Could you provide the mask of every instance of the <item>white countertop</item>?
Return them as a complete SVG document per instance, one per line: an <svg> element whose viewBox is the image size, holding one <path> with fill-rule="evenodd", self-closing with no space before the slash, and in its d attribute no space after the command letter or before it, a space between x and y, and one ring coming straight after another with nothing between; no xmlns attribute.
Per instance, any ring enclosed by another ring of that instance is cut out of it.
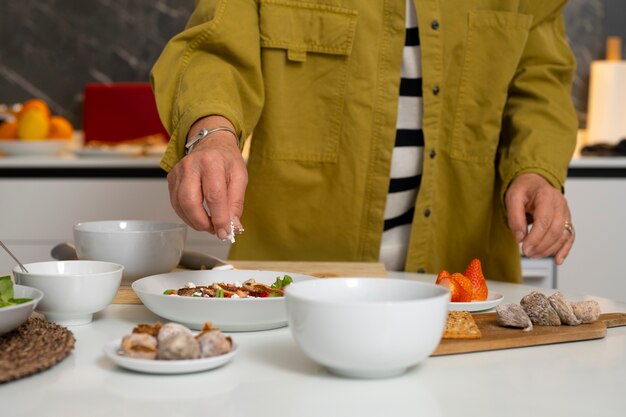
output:
<svg viewBox="0 0 626 417"><path fill-rule="evenodd" d="M0 168L153 168L158 168L162 156L142 156L134 157L130 156L118 157L78 157L69 153L59 157L47 156L0 157Z"/></svg>
<svg viewBox="0 0 626 417"><path fill-rule="evenodd" d="M26 168L30 167L35 168L118 168L122 167L133 168L159 168L161 156L121 157L78 157L72 154L66 154L60 157L44 156L0 157L0 168ZM617 168L626 168L626 157L575 157L570 164L570 168L598 168L602 169Z"/></svg>
<svg viewBox="0 0 626 417"><path fill-rule="evenodd" d="M626 168L626 157L614 157L610 156L598 157L581 157L579 156L572 159L569 166L571 168L598 168L602 169L617 168Z"/></svg>
<svg viewBox="0 0 626 417"><path fill-rule="evenodd" d="M112 305L96 315L93 324L71 328L77 340L74 352L62 362L47 371L1 385L2 414L13 417L34 416L215 416L275 417L284 416L377 416L481 416L624 416L623 395L626 391L626 327L609 329L606 339L430 358L399 377L380 380L352 380L333 376L304 356L292 340L288 328L267 331L230 334L241 348L232 362L220 368L195 374L159 376L137 373L118 368L101 353L104 343L128 333L136 323L153 323L159 318L140 305ZM533 288L521 285L490 282L490 289L504 294L505 302L516 302ZM626 311L626 304L596 297L605 312ZM390 272L391 277L432 281L432 277Z"/></svg>

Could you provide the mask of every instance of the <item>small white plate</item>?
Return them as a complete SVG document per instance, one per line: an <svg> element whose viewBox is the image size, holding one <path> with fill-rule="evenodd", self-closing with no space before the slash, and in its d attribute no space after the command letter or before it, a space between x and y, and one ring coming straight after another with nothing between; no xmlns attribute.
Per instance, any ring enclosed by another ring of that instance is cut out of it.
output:
<svg viewBox="0 0 626 417"><path fill-rule="evenodd" d="M232 350L225 354L208 358L188 360L157 360L130 358L117 353L121 343L121 339L116 339L106 343L104 347L104 354L119 366L135 371L154 374L177 374L198 372L213 369L221 366L231 361L237 353L238 349L238 345L233 343Z"/></svg>
<svg viewBox="0 0 626 417"><path fill-rule="evenodd" d="M61 140L54 139L28 140L12 139L10 140L0 140L0 151L8 156L20 157L43 156L53 156L59 154L72 141L63 139Z"/></svg>
<svg viewBox="0 0 626 417"><path fill-rule="evenodd" d="M468 311L473 312L487 310L492 308L496 306L501 303L503 299L503 295L499 293L490 291L488 294L487 300L483 301L461 302L450 302L449 307L449 311Z"/></svg>
<svg viewBox="0 0 626 417"><path fill-rule="evenodd" d="M85 147L73 150L78 157L110 158L125 158L141 156L143 151L142 145L118 145L116 146L103 146Z"/></svg>

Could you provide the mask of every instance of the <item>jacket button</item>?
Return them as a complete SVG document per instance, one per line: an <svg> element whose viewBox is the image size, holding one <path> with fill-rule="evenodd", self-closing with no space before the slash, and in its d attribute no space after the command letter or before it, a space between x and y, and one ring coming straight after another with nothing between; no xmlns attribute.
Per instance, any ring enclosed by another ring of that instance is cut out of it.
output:
<svg viewBox="0 0 626 417"><path fill-rule="evenodd" d="M434 30L438 30L440 26L438 21L437 20L433 20L431 23L431 28Z"/></svg>
<svg viewBox="0 0 626 417"><path fill-rule="evenodd" d="M417 271L417 273L425 273L425 269L423 268L419 268Z"/></svg>
<svg viewBox="0 0 626 417"><path fill-rule="evenodd" d="M435 96L439 94L440 90L439 86L434 86L432 89L432 91Z"/></svg>
<svg viewBox="0 0 626 417"><path fill-rule="evenodd" d="M431 159L434 159L436 155L436 151L433 149L431 150L429 155Z"/></svg>
<svg viewBox="0 0 626 417"><path fill-rule="evenodd" d="M428 209L425 209L424 211L424 215L425 217L429 217L431 213L432 212Z"/></svg>

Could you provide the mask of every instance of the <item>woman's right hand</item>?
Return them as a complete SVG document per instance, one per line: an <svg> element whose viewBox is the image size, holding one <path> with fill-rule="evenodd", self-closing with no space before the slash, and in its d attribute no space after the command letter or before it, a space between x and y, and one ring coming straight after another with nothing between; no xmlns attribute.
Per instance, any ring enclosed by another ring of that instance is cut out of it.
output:
<svg viewBox="0 0 626 417"><path fill-rule="evenodd" d="M177 163L167 176L171 204L178 215L184 222L196 230L204 230L214 234L223 241L231 234L231 220L234 225L233 232L242 232L243 228L239 220L243 212L245 193L248 179L246 166L238 146L237 139L229 131L216 131L203 139L183 158ZM228 127L234 130L232 124L225 118L218 116L209 116L198 120L191 128L188 137L194 136L203 128Z"/></svg>

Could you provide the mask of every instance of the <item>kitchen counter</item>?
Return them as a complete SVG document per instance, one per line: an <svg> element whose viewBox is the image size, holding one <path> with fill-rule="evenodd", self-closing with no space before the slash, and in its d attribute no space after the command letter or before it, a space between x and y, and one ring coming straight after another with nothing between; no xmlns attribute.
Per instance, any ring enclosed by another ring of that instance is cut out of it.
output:
<svg viewBox="0 0 626 417"><path fill-rule="evenodd" d="M0 386L4 415L13 417L30 416L192 416L206 415L254 417L305 416L467 416L623 416L623 394L626 383L626 327L609 329L606 339L429 358L400 377L378 380L352 380L333 376L305 356L295 345L287 328L268 331L230 334L241 348L232 362L218 369L194 374L159 376L137 373L119 368L101 354L104 343L128 333L137 322L151 323L159 320L142 305L112 305L96 315L93 324L71 328L77 340L74 352L61 363L44 372ZM534 288L513 284L490 282L490 289L504 294L506 302L516 302ZM626 311L626 304L596 297L605 312ZM390 277L433 282L434 276L390 272Z"/></svg>
<svg viewBox="0 0 626 417"><path fill-rule="evenodd" d="M9 172L18 176L24 175L31 178L37 175L65 172L69 175L79 175L83 173L88 173L92 170L103 170L138 169L145 173L152 171L153 175L166 176L159 166L160 156L138 157L123 157L119 158L105 157L77 157L72 154L66 154L60 157L45 156L5 157L0 157L0 177L7 177ZM583 157L576 155L569 165L568 175L572 177L607 176L621 176L626 177L626 157Z"/></svg>
<svg viewBox="0 0 626 417"><path fill-rule="evenodd" d="M570 163L568 171L568 178L626 178L626 157L583 157L576 155Z"/></svg>
<svg viewBox="0 0 626 417"><path fill-rule="evenodd" d="M121 157L100 157L80 158L69 154L61 157L35 156L13 157L0 157L0 178L118 178L122 177L137 178L165 178L166 174L159 166L161 156Z"/></svg>

